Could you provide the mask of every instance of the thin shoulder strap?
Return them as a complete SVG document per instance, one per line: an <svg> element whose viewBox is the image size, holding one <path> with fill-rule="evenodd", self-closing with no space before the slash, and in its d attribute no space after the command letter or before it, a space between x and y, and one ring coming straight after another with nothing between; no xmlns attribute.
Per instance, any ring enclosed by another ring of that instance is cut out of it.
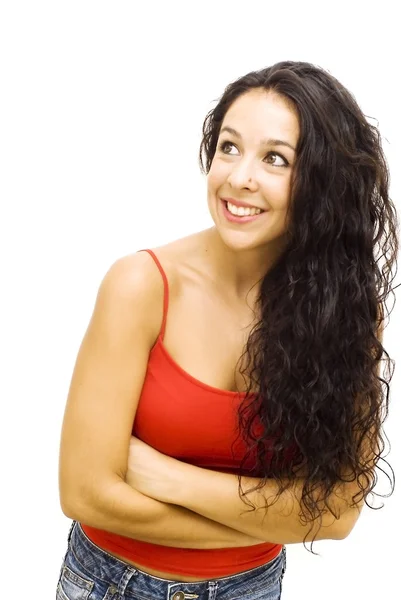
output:
<svg viewBox="0 0 401 600"><path fill-rule="evenodd" d="M163 279L164 285L164 289L163 312L163 318L160 333L159 335L163 341L165 331L167 315L169 300L169 287L167 277L163 268L159 260L153 251L149 249L144 249L137 252L147 252L151 255L155 262L160 272Z"/></svg>

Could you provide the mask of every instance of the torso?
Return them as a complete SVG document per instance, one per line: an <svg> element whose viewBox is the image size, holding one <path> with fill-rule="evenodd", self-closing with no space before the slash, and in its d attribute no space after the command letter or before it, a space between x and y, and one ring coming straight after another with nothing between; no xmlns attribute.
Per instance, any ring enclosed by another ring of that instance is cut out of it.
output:
<svg viewBox="0 0 401 600"><path fill-rule="evenodd" d="M207 262L207 254L204 250L204 232L200 232L155 249L155 253L166 273L169 284L169 303L164 343L174 360L188 373L204 383L223 390L238 391L245 391L247 382L238 371L238 361L244 350L246 340L256 320L250 294L247 301L233 301L218 282L211 280ZM121 560L147 573L161 578L179 581L201 581L202 578L189 577L153 570L113 553L108 552Z"/></svg>

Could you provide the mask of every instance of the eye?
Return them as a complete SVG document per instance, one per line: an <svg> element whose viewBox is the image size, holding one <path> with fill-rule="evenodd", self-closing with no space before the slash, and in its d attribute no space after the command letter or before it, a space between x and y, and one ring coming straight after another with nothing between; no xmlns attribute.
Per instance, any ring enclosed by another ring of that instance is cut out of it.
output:
<svg viewBox="0 0 401 600"><path fill-rule="evenodd" d="M229 150L231 149L229 148L235 148L234 144L230 142L226 141L224 141L219 144L219 150L220 150L225 154L230 154Z"/></svg>
<svg viewBox="0 0 401 600"><path fill-rule="evenodd" d="M267 158L272 157L270 156L278 157L285 163L283 164L273 164L273 166L281 167L285 167L289 165L289 163L282 155L272 151L268 153L266 157ZM270 162L269 164L271 164Z"/></svg>

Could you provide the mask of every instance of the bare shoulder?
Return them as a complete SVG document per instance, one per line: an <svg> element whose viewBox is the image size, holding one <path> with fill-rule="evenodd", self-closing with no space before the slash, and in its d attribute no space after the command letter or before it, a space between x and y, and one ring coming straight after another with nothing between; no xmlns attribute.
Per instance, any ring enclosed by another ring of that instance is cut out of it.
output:
<svg viewBox="0 0 401 600"><path fill-rule="evenodd" d="M133 295L138 296L138 294L149 295L154 292L158 286L158 278L154 266L154 262L151 256L146 252L136 252L118 258L114 261L107 271L101 283L101 287L106 288L118 295L126 297Z"/></svg>
<svg viewBox="0 0 401 600"><path fill-rule="evenodd" d="M143 251L136 252L120 257L111 265L104 276L99 288L97 302L98 307L105 309L112 307L122 319L125 313L128 321L132 307L146 316L147 326L151 328L151 338L155 341L159 333L163 316L164 283L157 264L149 252ZM158 259L167 278L171 296L178 294L185 279L191 277L191 273L197 269L199 251L202 245L203 231L173 241L161 246L151 249ZM131 313L131 320L135 316Z"/></svg>
<svg viewBox="0 0 401 600"><path fill-rule="evenodd" d="M142 326L148 329L150 346L156 340L160 327L162 318L163 296L164 292L162 279L153 259L147 252L137 252L117 258L109 267L100 284L97 297L97 314L107 313L113 311L117 319L124 319L126 324L136 320L136 316L146 315L146 319L142 319Z"/></svg>

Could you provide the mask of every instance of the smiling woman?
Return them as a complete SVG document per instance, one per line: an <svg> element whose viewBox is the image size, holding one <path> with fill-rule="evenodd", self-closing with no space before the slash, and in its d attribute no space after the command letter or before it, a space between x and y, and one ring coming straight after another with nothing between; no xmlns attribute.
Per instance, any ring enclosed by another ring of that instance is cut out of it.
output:
<svg viewBox="0 0 401 600"><path fill-rule="evenodd" d="M147 249L116 260L101 282L95 308L78 353L65 412L60 451L60 496L63 512L74 521L57 588L59 600L126 598L230 600L236 598L279 600L286 566L286 544L323 540L341 540L350 534L375 483L375 469L384 450L382 424L387 415L389 383L380 373L383 348L384 305L391 288L398 249L396 210L389 196L387 167L378 130L369 124L353 97L333 76L309 63L286 61L246 75L230 84L204 121L199 163L207 178L207 202L214 226L153 250Z"/></svg>

